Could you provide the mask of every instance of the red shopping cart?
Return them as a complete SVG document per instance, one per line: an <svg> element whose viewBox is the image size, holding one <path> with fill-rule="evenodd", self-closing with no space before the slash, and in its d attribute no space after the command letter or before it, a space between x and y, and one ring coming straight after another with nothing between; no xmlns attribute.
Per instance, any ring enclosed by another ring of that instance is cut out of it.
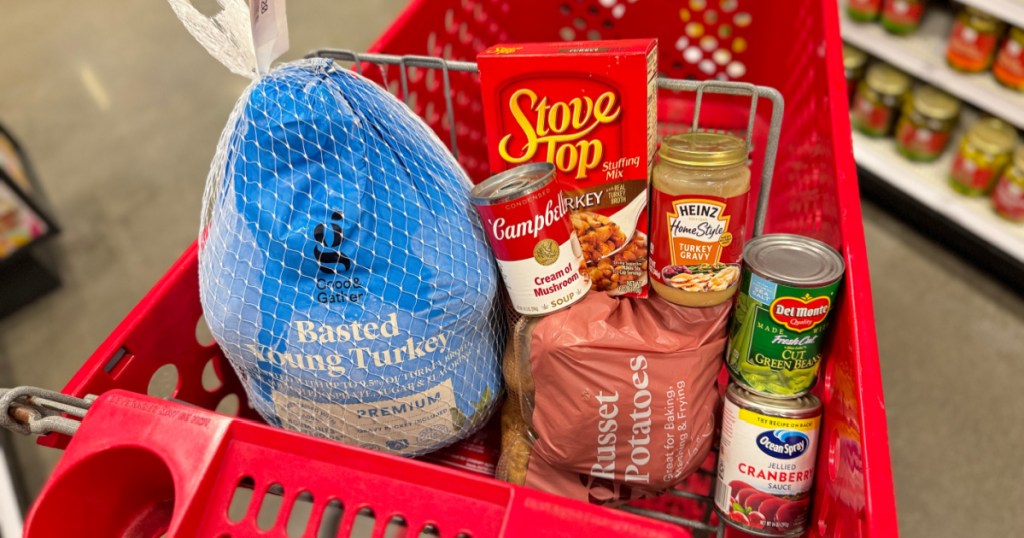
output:
<svg viewBox="0 0 1024 538"><path fill-rule="evenodd" d="M68 449L30 513L26 528L30 536L63 536L76 529L92 535L244 536L258 534L313 536L347 534L359 518L373 521L373 536L416 534L423 536L562 536L609 532L639 536L689 536L720 532L703 495L679 491L628 512L583 504L462 472L337 444L264 426L246 405L240 383L215 344L195 338L200 316L196 252L192 246L90 358L59 395L22 390L0 395L0 408L9 403L25 431L52 432L40 442ZM884 537L897 535L886 425L858 191L850 141L836 3L832 0L639 2L635 0L419 0L412 3L372 48L374 53L423 55L452 60L472 60L488 43L658 36L661 73L670 78L739 80L778 89L787 101L770 203L766 212L766 231L798 233L818 238L841 250L848 268L817 393L826 406L809 536ZM402 62L396 70L363 64L354 54L351 61L404 98L453 147L472 178L483 179L487 172L478 80L474 73ZM667 92L659 96L660 127L669 130L689 122L694 113L693 95ZM728 99L705 103L700 122L730 124L737 103ZM153 375L171 370L177 374L171 401L144 396ZM766 139L754 135L755 167L765 158ZM212 411L235 398L240 419ZM754 126L768 126L769 107L760 108ZM81 424L65 417L86 415Z"/></svg>

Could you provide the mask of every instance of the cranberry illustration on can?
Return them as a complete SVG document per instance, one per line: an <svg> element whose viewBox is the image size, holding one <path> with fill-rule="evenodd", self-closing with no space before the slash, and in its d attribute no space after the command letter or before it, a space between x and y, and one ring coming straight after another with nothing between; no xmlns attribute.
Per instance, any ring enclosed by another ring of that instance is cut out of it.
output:
<svg viewBox="0 0 1024 538"><path fill-rule="evenodd" d="M549 163L535 163L517 167L495 175L473 188L470 196L480 216L514 309L522 315L542 316L566 308L581 299L589 291L591 284L586 272L581 272L583 261L581 247L568 214L561 191L554 181L554 166Z"/></svg>
<svg viewBox="0 0 1024 538"><path fill-rule="evenodd" d="M808 513L814 474L822 407L817 397L810 395L784 400L771 399L756 395L733 383L727 388L722 418L722 433L714 498L715 509L723 521L748 533L770 537L789 537L803 535L809 524Z"/></svg>

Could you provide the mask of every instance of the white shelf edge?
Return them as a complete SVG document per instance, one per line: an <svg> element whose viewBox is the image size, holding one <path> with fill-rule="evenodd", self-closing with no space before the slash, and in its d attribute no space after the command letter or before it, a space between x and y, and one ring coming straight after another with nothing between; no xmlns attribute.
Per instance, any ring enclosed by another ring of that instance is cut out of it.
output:
<svg viewBox="0 0 1024 538"><path fill-rule="evenodd" d="M853 136L855 158L857 163L883 181L1017 260L1024 263L1024 226L1005 221L992 211L989 198L970 198L953 191L946 182L953 151L949 151L936 163L913 163L896 153L891 139L873 139L854 131Z"/></svg>
<svg viewBox="0 0 1024 538"><path fill-rule="evenodd" d="M1024 27L1024 2L1017 0L960 0L963 4L970 5L994 16L1013 26Z"/></svg>
<svg viewBox="0 0 1024 538"><path fill-rule="evenodd" d="M23 528L22 518L15 491L12 476L9 469L9 463L3 449L4 444L0 443L0 538L14 538L22 536Z"/></svg>
<svg viewBox="0 0 1024 538"><path fill-rule="evenodd" d="M1024 129L1024 94L1001 86L988 71L976 74L966 74L954 70L945 63L946 42L952 23L951 14L941 9L931 9L927 11L921 27L913 34L906 36L896 36L886 32L878 23L861 23L850 20L845 14L845 5L841 11L842 16L841 29L843 39L874 57L882 59L916 78L941 88L968 103Z"/></svg>

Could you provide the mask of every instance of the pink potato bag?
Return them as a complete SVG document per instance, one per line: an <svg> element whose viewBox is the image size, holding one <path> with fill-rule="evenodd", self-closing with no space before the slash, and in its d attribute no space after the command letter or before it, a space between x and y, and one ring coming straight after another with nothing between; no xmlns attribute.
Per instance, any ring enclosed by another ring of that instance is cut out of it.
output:
<svg viewBox="0 0 1024 538"><path fill-rule="evenodd" d="M716 382L724 352L730 303L708 308L682 308L653 295L648 299L618 299L594 293L572 307L537 321L518 359L527 353L534 386L533 394L524 394L524 418L535 434L525 485L591 502L606 503L641 498L677 485L702 464L712 445L719 394Z"/></svg>

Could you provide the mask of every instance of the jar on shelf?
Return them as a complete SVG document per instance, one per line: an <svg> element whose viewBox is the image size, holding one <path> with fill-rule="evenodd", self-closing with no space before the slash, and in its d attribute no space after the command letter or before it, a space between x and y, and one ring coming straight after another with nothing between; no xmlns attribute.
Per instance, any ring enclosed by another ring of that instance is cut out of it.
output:
<svg viewBox="0 0 1024 538"><path fill-rule="evenodd" d="M746 237L747 200L750 187L750 170L748 166L748 146L743 139L732 135L706 132L691 132L664 137L659 150L659 159L652 173L651 228L649 267L652 289L667 301L684 306L699 307L718 305L730 300L738 289L742 252Z"/></svg>
<svg viewBox="0 0 1024 538"><path fill-rule="evenodd" d="M976 121L963 138L953 162L949 178L951 186L957 191L968 196L980 196L991 192L995 182L1011 160L1011 153L1018 140L1018 134L1012 126L997 118L991 117Z"/></svg>
<svg viewBox="0 0 1024 538"><path fill-rule="evenodd" d="M1018 91L1024 91L1024 30L1018 27L1012 27L998 54L992 69L995 78L1003 85Z"/></svg>
<svg viewBox="0 0 1024 538"><path fill-rule="evenodd" d="M980 72L988 69L992 63L998 44L999 39L1005 27L1004 23L995 17L973 7L968 6L962 9L956 18L948 43L946 54L947 63L955 69L966 72Z"/></svg>
<svg viewBox="0 0 1024 538"><path fill-rule="evenodd" d="M852 126L866 135L876 137L886 136L890 133L905 96L910 86L910 78L905 74L886 64L876 63L868 68L865 77L858 85L851 111Z"/></svg>
<svg viewBox="0 0 1024 538"><path fill-rule="evenodd" d="M895 136L897 151L906 158L915 161L932 161L938 158L947 146L952 132L956 127L961 107L960 101L954 97L931 86L923 85L913 92L904 104L901 116L897 123Z"/></svg>
<svg viewBox="0 0 1024 538"><path fill-rule="evenodd" d="M847 13L850 19L860 22L868 22L876 20L881 12L882 4L882 0L848 0L847 7Z"/></svg>
<svg viewBox="0 0 1024 538"><path fill-rule="evenodd" d="M891 33L898 35L906 35L916 30L920 25L925 10L926 0L885 0L880 17L882 26Z"/></svg>
<svg viewBox="0 0 1024 538"><path fill-rule="evenodd" d="M1000 178L992 194L993 205L996 212L1002 217L1014 222L1024 222L1024 145L1016 150L1013 161Z"/></svg>
<svg viewBox="0 0 1024 538"><path fill-rule="evenodd" d="M848 102L852 97L858 83L863 77L865 72L867 60L867 55L859 49L848 44L843 44L843 60L845 76L848 92Z"/></svg>

